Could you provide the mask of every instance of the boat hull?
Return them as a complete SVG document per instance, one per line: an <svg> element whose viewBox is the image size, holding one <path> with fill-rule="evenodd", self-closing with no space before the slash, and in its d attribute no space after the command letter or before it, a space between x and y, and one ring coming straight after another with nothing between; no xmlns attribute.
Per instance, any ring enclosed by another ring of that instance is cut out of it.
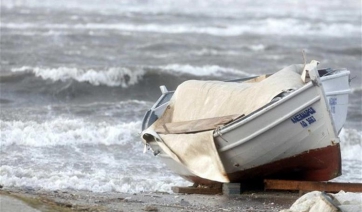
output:
<svg viewBox="0 0 362 212"><path fill-rule="evenodd" d="M341 158L338 134L331 112L330 103L319 80L309 83L280 100L262 108L236 122L227 125L215 131L214 136L215 144L227 176L230 182L241 182L249 180L270 178L271 179L283 179L317 181L325 181L330 180L341 175ZM148 143L155 154L160 155L161 160L176 174L192 182L199 184L213 184L217 182L202 178L192 173L185 167L167 155L157 143L163 141L150 141Z"/></svg>
<svg viewBox="0 0 362 212"><path fill-rule="evenodd" d="M283 179L294 180L317 181L327 181L341 175L341 162L340 147L338 143L327 147L306 151L298 155L249 169L227 174L231 183L241 182L250 180L267 179ZM185 175L181 176L189 181L199 184L203 184L207 185L217 183L194 175Z"/></svg>

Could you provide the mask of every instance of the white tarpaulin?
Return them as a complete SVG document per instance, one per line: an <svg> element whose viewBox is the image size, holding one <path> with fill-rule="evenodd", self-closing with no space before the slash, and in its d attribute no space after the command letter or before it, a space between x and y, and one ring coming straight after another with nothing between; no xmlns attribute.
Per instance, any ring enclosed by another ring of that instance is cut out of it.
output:
<svg viewBox="0 0 362 212"><path fill-rule="evenodd" d="M277 72L266 79L259 80L253 80L241 83L233 82L207 81L199 81L193 80L187 81L179 85L170 101L169 105L164 113L147 131L157 131L157 129L165 128L167 123L172 123L175 125L181 121L183 125L191 120L194 124L196 120L235 115L247 115L270 102L274 97L283 92L297 89L304 85L301 76L303 65L292 65ZM202 132L178 134L160 133L157 134L164 142L158 142L164 151L175 160L187 167L189 171L200 177L214 181L225 182L229 182L215 146L213 138L213 130L202 131Z"/></svg>

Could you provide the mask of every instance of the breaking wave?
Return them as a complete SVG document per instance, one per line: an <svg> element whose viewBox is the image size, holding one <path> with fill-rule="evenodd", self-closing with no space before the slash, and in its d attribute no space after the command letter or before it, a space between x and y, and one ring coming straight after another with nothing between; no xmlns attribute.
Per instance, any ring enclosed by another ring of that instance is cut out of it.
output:
<svg viewBox="0 0 362 212"><path fill-rule="evenodd" d="M250 74L237 69L221 67L216 65L210 65L198 67L196 66L187 65L173 64L169 64L171 65L162 66L161 69L168 72L179 74L186 74L200 76L211 76L220 77L225 75L226 74L230 74L234 76L253 76L253 74Z"/></svg>
<svg viewBox="0 0 362 212"><path fill-rule="evenodd" d="M115 144L120 145L127 145L132 144L132 142L138 135L140 127L140 121L111 125L103 122L99 123L92 123L79 119L74 119L56 118L53 120L40 123L33 121L4 121L0 120L1 134L2 141L0 146L4 147L12 145L38 147L83 145L84 144L97 145L101 144L106 145L111 145Z"/></svg>
<svg viewBox="0 0 362 212"><path fill-rule="evenodd" d="M90 172L83 172L75 170L62 171L36 170L29 168L24 168L9 166L0 166L0 180L3 185L7 186L31 188L39 188L51 191L65 189L85 190L95 192L116 192L135 193L147 191L152 191L171 192L171 186L189 186L190 183L186 182L180 178L169 173L167 175L163 175L158 172L152 172L148 170L143 170L137 173L127 174L127 172L123 173L109 173L100 167L96 167ZM160 167L160 169L167 170L166 167Z"/></svg>
<svg viewBox="0 0 362 212"><path fill-rule="evenodd" d="M339 136L341 140L341 151L342 157L343 159L354 160L358 160L362 162L362 132L355 129L345 129L343 128Z"/></svg>
<svg viewBox="0 0 362 212"><path fill-rule="evenodd" d="M125 68L110 68L106 70L102 71L98 71L93 69L83 70L85 69L69 68L65 67L53 68L48 68L30 67L24 66L20 68L13 68L12 72L28 72L35 74L35 76L40 77L45 80L49 79L53 81L65 81L71 79L81 82L87 82L93 85L98 86L98 85L117 86L128 87L129 85L133 85L137 83L141 79L144 74L144 70L140 69L136 69L132 70Z"/></svg>
<svg viewBox="0 0 362 212"><path fill-rule="evenodd" d="M284 36L282 35L303 36L308 35L321 36L342 37L346 35L350 36L354 35L358 36L360 32L360 26L349 23L306 22L296 19L267 18L262 20L254 20L247 23L236 25L225 24L221 25L215 25L199 26L192 24L176 24L170 25L153 23L145 24L139 24L119 23L115 24L107 23L68 24L46 24L22 23L2 23L1 28L20 30L72 30L110 30L115 31L148 32L172 34L186 34L190 33L197 34L206 34L216 36L238 36L246 34L275 35Z"/></svg>
<svg viewBox="0 0 362 212"><path fill-rule="evenodd" d="M130 193L146 191L162 191L171 192L170 187L176 185L189 185L184 180L170 173L166 167L150 154L142 154L143 147L139 137L140 121L116 124L87 122L81 119L72 119L56 118L51 121L40 123L29 121L22 122L14 121L0 121L2 142L0 147L3 151L0 169L0 180L4 186L27 187L25 188L53 190L67 189L86 190L96 192L126 192ZM19 163L24 164L19 167Z"/></svg>
<svg viewBox="0 0 362 212"><path fill-rule="evenodd" d="M341 145L342 167L342 175L330 181L343 182L354 182L361 183L362 169L362 154L361 156L362 148L362 132L355 129L342 129L342 130L339 136L341 141Z"/></svg>
<svg viewBox="0 0 362 212"><path fill-rule="evenodd" d="M45 68L24 66L19 68L14 68L10 70L15 73L30 73L45 80L60 81L74 80L80 82L86 82L96 86L103 85L112 87L116 86L129 87L130 85L134 85L140 82L146 73L153 74L167 73L175 76L186 75L190 75L198 77L210 76L211 77L221 77L225 75L238 76L252 76L252 74L235 69L222 67L215 65L198 66L175 64L168 64L170 65L160 66L137 67L131 68L122 67L116 68L118 67L109 68L105 70L85 69L63 67L55 68ZM8 75L7 78L11 78Z"/></svg>

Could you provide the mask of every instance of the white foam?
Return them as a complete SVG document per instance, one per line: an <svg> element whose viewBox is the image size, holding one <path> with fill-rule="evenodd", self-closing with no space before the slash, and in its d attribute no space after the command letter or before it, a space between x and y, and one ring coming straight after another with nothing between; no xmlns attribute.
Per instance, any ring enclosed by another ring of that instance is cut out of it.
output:
<svg viewBox="0 0 362 212"><path fill-rule="evenodd" d="M68 24L45 24L23 23L3 23L0 27L11 29L23 30L27 31L35 29L50 30L70 30L74 31L85 30L101 30L141 32L148 32L172 34L185 34L189 33L200 34L206 34L216 36L238 36L246 34L276 35L281 36L285 35L302 36L308 35L321 36L341 37L354 35L358 36L360 32L360 26L348 22L342 23L330 22L332 23L324 22L316 23L313 21L310 22L303 20L288 18L266 18L268 19L256 20L251 20L243 24L234 25L227 23L221 25L213 25L199 26L192 23L186 24L159 24L155 23L145 24L139 24L119 23L115 24L107 23Z"/></svg>
<svg viewBox="0 0 362 212"><path fill-rule="evenodd" d="M109 145L116 144L120 145L135 144L131 142L138 135L140 127L140 121L110 125L107 123L102 122L98 123L92 123L84 121L81 119L65 119L60 117L53 120L40 123L32 121L20 122L22 121L6 121L0 120L1 138L2 140L0 146L2 147L14 145L37 147L50 147L54 146L71 145L90 144L94 145L98 144Z"/></svg>
<svg viewBox="0 0 362 212"><path fill-rule="evenodd" d="M5 186L10 186L32 188L39 188L49 190L60 190L65 189L86 190L96 192L106 192L110 191L132 193L146 191L160 191L171 192L171 186L178 185L187 185L191 184L178 177L173 175L167 169L158 159L149 154L142 154L142 143L139 138L140 121L135 122L115 124L103 123L92 123L77 119L56 118L55 120L41 123L31 122L1 121L1 149L5 151L1 158L0 175L0 182ZM103 144L108 148L101 147ZM7 152L8 148L13 150Z"/></svg>
<svg viewBox="0 0 362 212"><path fill-rule="evenodd" d="M266 47L262 44L258 44L256 45L252 45L248 46L249 49L255 51L264 51Z"/></svg>
<svg viewBox="0 0 362 212"><path fill-rule="evenodd" d="M233 16L237 15L242 16L242 14L252 12L256 14L265 13L269 15L290 16L295 16L297 15L305 17L312 16L320 16L324 18L329 18L328 14L322 12L329 9L337 10L333 12L344 11L343 15L349 15L349 12L358 12L359 3L356 1L329 0L328 2L308 0L291 2L287 0L278 0L262 1L244 0L240 1L230 0L185 0L181 1L169 0L151 0L143 1L125 0L115 3L114 0L88 0L86 5L82 1L72 0L66 0L62 1L52 0L39 1L35 0L18 1L10 0L2 0L2 6L8 8L20 7L37 8L46 8L56 10L62 10L67 9L93 11L101 12L106 14L123 13L131 13L154 14L166 13L177 14L207 14L213 17L229 17L231 13ZM343 17L341 13L337 18Z"/></svg>
<svg viewBox="0 0 362 212"><path fill-rule="evenodd" d="M103 71L99 71L92 69L85 70L76 68L63 67L55 68L45 68L24 66L20 68L13 68L12 71L15 72L30 72L35 74L36 76L46 80L49 79L55 81L65 81L71 79L81 82L89 82L90 84L98 86L98 85L117 86L127 87L136 84L140 80L145 73L143 69L139 69L131 70L127 68L122 67L118 68L114 67Z"/></svg>
<svg viewBox="0 0 362 212"><path fill-rule="evenodd" d="M134 122L117 124L95 123L86 122L80 119L70 119L57 118L54 120L41 123L31 122L1 121L1 149L5 151L1 158L0 175L1 185L25 188L39 188L49 190L58 190L67 189L86 190L96 192L107 192L111 191L132 193L146 191L160 191L171 192L171 186L178 185L186 185L190 184L179 177L171 174L159 160L150 154L142 154L142 143L139 138L140 121Z"/></svg>
<svg viewBox="0 0 362 212"><path fill-rule="evenodd" d="M345 129L343 127L339 135L341 142L341 149L342 159L347 160L355 160L360 161L361 164L362 162L362 132L355 129Z"/></svg>
<svg viewBox="0 0 362 212"><path fill-rule="evenodd" d="M362 132L355 129L345 129L343 127L339 136L341 141L340 146L341 144L342 167L342 175L332 180L332 182L358 182L358 183L362 182Z"/></svg>
<svg viewBox="0 0 362 212"><path fill-rule="evenodd" d="M353 87L355 88L351 88L351 93L358 93L362 91L362 87Z"/></svg>
<svg viewBox="0 0 362 212"><path fill-rule="evenodd" d="M147 191L158 191L171 192L171 187L175 185L189 185L190 183L186 182L179 177L175 176L170 173L166 176L156 172L151 175L136 173L126 173L111 174L101 167L94 167L95 170L91 172L85 172L75 171L71 169L67 170L57 170L52 171L46 170L35 170L31 168L26 168L7 166L0 166L0 181L5 186L9 186L31 188L39 188L49 190L60 190L65 189L86 190L96 192L108 192L112 191L116 192L135 193Z"/></svg>
<svg viewBox="0 0 362 212"><path fill-rule="evenodd" d="M241 53L241 52L230 50L231 51L219 50L211 49L203 48L203 49L195 51L192 51L188 52L188 54L200 56L208 56L210 55L215 56L222 55L220 56L229 55L234 56L242 54Z"/></svg>
<svg viewBox="0 0 362 212"><path fill-rule="evenodd" d="M256 52L264 51L267 48L262 44L254 44L256 45L239 46L240 50L236 51L237 50L220 50L207 48L203 48L200 50L195 50L187 52L187 54L189 54L201 56L210 56L208 55L217 56L226 56L224 55L231 56L238 56L243 54L244 52L243 48ZM167 56L169 55L164 55Z"/></svg>
<svg viewBox="0 0 362 212"><path fill-rule="evenodd" d="M237 76L254 76L252 74L235 69L222 67L215 65L195 66L190 65L174 64L170 64L168 65L159 67L165 71L173 73L188 74L199 76L211 76L224 77L228 75Z"/></svg>

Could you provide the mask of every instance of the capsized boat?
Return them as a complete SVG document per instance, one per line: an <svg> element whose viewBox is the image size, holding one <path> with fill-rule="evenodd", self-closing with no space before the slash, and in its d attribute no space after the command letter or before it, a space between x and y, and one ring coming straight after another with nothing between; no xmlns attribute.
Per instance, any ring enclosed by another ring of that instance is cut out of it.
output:
<svg viewBox="0 0 362 212"><path fill-rule="evenodd" d="M304 65L291 65L271 75L266 75L245 79L238 79L227 82L190 80L179 85L175 91L168 91L165 87L161 86L162 95L145 115L143 120L141 137L145 146L164 162L175 173L196 184L213 184L217 182L241 182L247 180L269 178L318 181L326 181L341 175L341 155L338 134L346 120L348 103L349 85L349 71L345 69L325 69L321 70L317 69L319 62L314 61Z"/></svg>

